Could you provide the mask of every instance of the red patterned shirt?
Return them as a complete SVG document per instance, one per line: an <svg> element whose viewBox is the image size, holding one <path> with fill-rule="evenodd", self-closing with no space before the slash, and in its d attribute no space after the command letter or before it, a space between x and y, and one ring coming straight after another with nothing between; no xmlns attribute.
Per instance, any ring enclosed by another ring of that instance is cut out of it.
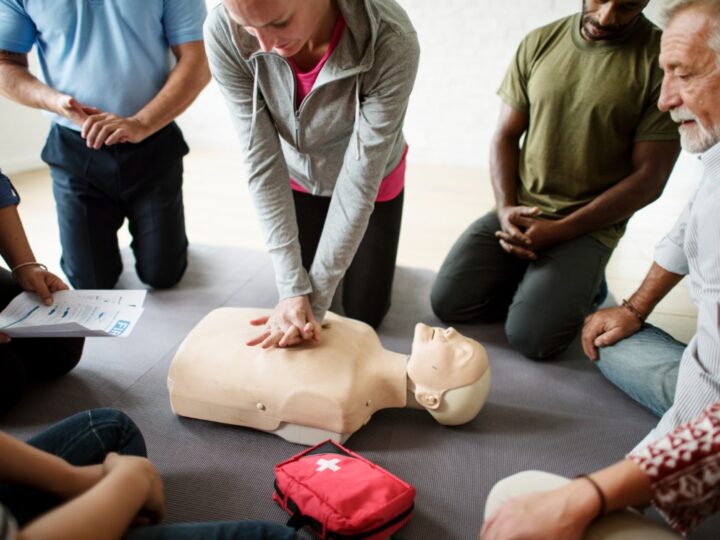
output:
<svg viewBox="0 0 720 540"><path fill-rule="evenodd" d="M652 503L675 530L685 535L709 516L720 510L720 402L716 402L705 410L698 418L678 427L666 436L627 456L639 466L652 480L653 498Z"/></svg>

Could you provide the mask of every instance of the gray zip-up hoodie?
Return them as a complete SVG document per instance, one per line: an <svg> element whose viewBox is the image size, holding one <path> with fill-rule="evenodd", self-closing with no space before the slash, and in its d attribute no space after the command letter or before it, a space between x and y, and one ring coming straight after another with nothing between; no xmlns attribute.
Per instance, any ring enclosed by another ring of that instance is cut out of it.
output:
<svg viewBox="0 0 720 540"><path fill-rule="evenodd" d="M419 47L415 31L407 15L394 0L337 0L346 24L342 37L319 74L315 85L295 111L296 82L293 70L287 60L276 54L263 52L257 40L231 19L221 4L211 12L205 24L205 42L212 72L225 98L244 152L250 190L265 234L265 241L272 258L280 298L308 294L317 320L322 321L338 285L353 258L366 229L381 180L400 162L405 145L402 127L419 60ZM289 180L290 176L314 195L333 197L310 273L302 267L297 224Z"/></svg>

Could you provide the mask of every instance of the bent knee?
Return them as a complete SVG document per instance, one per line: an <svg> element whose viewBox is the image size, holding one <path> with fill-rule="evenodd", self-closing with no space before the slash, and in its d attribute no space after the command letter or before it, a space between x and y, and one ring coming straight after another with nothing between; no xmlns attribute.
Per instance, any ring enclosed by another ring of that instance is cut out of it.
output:
<svg viewBox="0 0 720 540"><path fill-rule="evenodd" d="M441 320L445 322L456 322L460 308L459 304L454 299L447 287L439 283L439 280L436 280L431 291L430 298L431 308L435 315Z"/></svg>
<svg viewBox="0 0 720 540"><path fill-rule="evenodd" d="M554 320L552 316L526 309L511 309L505 324L505 330L508 341L513 348L529 359L541 361L550 359L565 350L573 340L579 329L579 325L560 320Z"/></svg>
<svg viewBox="0 0 720 540"><path fill-rule="evenodd" d="M433 286L430 296L431 307L435 315L441 320L446 323L491 322L503 318L507 310L507 305L489 295L478 294L473 298L469 298L467 291L461 290L456 286L452 286L442 283L439 278Z"/></svg>
<svg viewBox="0 0 720 540"><path fill-rule="evenodd" d="M154 289L168 289L174 287L179 283L183 276L187 267L187 261L185 258L182 262L170 267L167 265L157 266L150 268L141 265L137 269L138 276L142 282Z"/></svg>
<svg viewBox="0 0 720 540"><path fill-rule="evenodd" d="M111 289L115 287L120 276L121 270L102 273L87 274L82 272L68 272L68 270L64 270L72 287L77 290L88 289Z"/></svg>
<svg viewBox="0 0 720 540"><path fill-rule="evenodd" d="M77 366L81 358L84 347L84 338L61 338L57 343L55 357L52 362L44 363L42 371L37 376L42 379L49 380L58 378L68 373Z"/></svg>

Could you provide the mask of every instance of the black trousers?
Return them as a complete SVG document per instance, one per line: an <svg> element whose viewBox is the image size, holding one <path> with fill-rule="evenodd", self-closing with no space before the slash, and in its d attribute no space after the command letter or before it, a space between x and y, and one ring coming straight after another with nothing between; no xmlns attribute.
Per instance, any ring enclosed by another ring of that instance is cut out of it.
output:
<svg viewBox="0 0 720 540"><path fill-rule="evenodd" d="M84 338L15 338L9 343L0 345L0 415L4 414L19 401L28 383L56 378L72 370L80 360L84 344ZM0 310L4 309L14 297L21 293L23 289L12 278L7 270L0 268Z"/></svg>
<svg viewBox="0 0 720 540"><path fill-rule="evenodd" d="M391 296L401 225L404 191L390 201L376 203L364 236L353 259L343 279L342 292L342 305L344 313L348 317L362 321L374 327L379 326L391 306ZM330 203L330 197L320 197L293 191L303 266L307 271L311 267L325 222Z"/></svg>
<svg viewBox="0 0 720 540"><path fill-rule="evenodd" d="M189 151L178 126L172 123L138 144L127 143L90 149L77 131L54 124L51 129L41 156L50 167L56 204L62 249L61 266L73 287L80 289L113 288L122 270L122 263L116 233L127 217L132 240L131 247L135 256L137 274L143 282L155 288L172 287L180 280L187 266L187 248L182 191L183 171L182 157Z"/></svg>
<svg viewBox="0 0 720 540"><path fill-rule="evenodd" d="M494 322L504 319L507 338L513 347L529 358L539 360L548 359L563 351L580 331L585 317L590 312L612 250L590 235L585 235L552 247L539 253L539 259L531 263L504 252L494 234L500 227L497 215L491 212L472 223L454 244L442 265L431 293L432 308L438 317L448 323Z"/></svg>

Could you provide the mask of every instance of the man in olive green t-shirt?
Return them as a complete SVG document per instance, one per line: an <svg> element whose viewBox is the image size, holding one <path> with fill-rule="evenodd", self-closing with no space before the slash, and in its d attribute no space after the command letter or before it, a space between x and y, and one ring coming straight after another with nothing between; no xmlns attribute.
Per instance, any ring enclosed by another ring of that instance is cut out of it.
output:
<svg viewBox="0 0 720 540"><path fill-rule="evenodd" d="M564 350L579 331L604 278L605 265L623 233L630 215L660 196L679 152L677 128L668 115L656 108L663 75L658 65L660 31L641 14L649 0L584 0L582 12L532 31L522 42L498 92L503 102L498 127L492 143L490 168L497 209L474 222L455 243L442 266L431 295L433 310L446 322L487 322L506 318L505 330L510 343L528 358L546 359Z"/></svg>

